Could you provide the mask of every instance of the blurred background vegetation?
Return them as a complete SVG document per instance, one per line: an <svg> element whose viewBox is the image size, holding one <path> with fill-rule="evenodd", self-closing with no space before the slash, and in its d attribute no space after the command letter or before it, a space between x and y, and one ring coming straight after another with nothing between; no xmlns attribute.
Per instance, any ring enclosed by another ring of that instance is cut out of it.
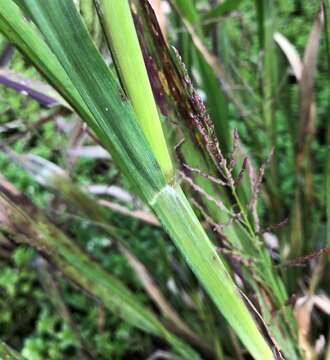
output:
<svg viewBox="0 0 330 360"><path fill-rule="evenodd" d="M326 165L329 157L330 63L328 18L323 19L318 33L317 27L321 6L328 7L328 3L317 0L264 0L247 1L167 0L153 3L163 31L169 44L177 50L214 123L222 150L226 155L230 154L234 142L233 131L237 129L242 146L253 162L256 169L260 169L274 148L274 153L264 178L258 209L261 225L266 231L269 250L288 292L287 305L296 309L298 334L307 330L307 337L296 341L306 351L312 347L313 358L330 358L329 333L329 296L330 272L327 264L328 220L330 207L326 184L330 177ZM163 295L189 327L209 340L217 350L216 358L248 359L233 332L225 325L224 320L198 285L197 281L150 211L139 201L129 183L122 176L108 155L90 134L77 115L58 105L47 106L38 96L31 96L24 90L16 91L8 80L23 84L14 77L20 75L31 80L29 87L44 95L39 82L44 81L35 68L2 36L0 42L0 164L1 174L30 198L67 234L130 289L141 303L158 312L126 255L103 228L103 224L87 214L77 212L74 207L66 202L62 189L48 183L43 171L48 171L55 164L69 174L74 184L89 192L113 212L112 221L127 246L151 273ZM0 255L0 339L30 360L89 359L138 359L175 358L166 344L123 321L56 271L31 248L25 245L16 246L3 240ZM95 20L84 17L97 45L103 50L104 41ZM296 48L301 63L297 63L287 42L283 46L283 36ZM298 307L308 294L314 296L307 309ZM304 100L312 114L304 121ZM323 301L322 305L312 310L314 304ZM199 208L201 218L207 219ZM175 136L168 130L168 138ZM181 62L172 50L176 61ZM308 320L299 322L305 316Z"/></svg>

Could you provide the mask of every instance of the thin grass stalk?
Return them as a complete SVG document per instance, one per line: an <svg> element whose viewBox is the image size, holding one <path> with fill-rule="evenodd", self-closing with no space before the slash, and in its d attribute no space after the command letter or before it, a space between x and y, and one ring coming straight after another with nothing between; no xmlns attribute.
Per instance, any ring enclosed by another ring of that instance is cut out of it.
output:
<svg viewBox="0 0 330 360"><path fill-rule="evenodd" d="M97 355L91 344L89 343L87 339L83 337L72 316L72 315L63 298L62 293L55 275L52 271L50 266L40 255L37 259L37 263L38 277L41 284L48 298L54 309L58 314L71 331L77 341L79 345L79 349L78 349L80 360L95 360L97 359ZM105 360L101 358L98 358L100 360Z"/></svg>
<svg viewBox="0 0 330 360"><path fill-rule="evenodd" d="M266 131L267 143L267 151L270 152L276 145L276 141L277 123L275 118L276 100L276 94L278 83L277 55L275 45L273 38L275 29L274 19L275 11L275 4L274 0L256 0L256 7L258 26L258 30L260 49L260 56L262 67L262 74L260 86L260 91L262 100L261 111ZM275 223L282 218L281 212L282 210L278 196L279 183L278 174L278 167L277 153L275 148L273 160L270 166L271 175L266 179L266 183L272 198L272 221Z"/></svg>
<svg viewBox="0 0 330 360"><path fill-rule="evenodd" d="M330 249L330 126L328 126L328 140L327 144L328 148L327 158L326 177L326 203L327 221L327 240L328 246ZM329 346L329 353L330 351L330 344Z"/></svg>
<svg viewBox="0 0 330 360"><path fill-rule="evenodd" d="M218 21L220 17L226 16L231 12L237 10L237 9L242 2L242 0L225 0L215 5L209 10L202 15L202 19L204 23L207 23L214 22Z"/></svg>
<svg viewBox="0 0 330 360"><path fill-rule="evenodd" d="M327 130L327 143L326 166L325 185L326 203L327 225L327 244L330 249L330 124L328 121ZM323 0L324 24L325 31L326 51L327 59L329 86L330 84L330 0ZM329 343L327 353L327 360L330 359L330 340ZM329 111L330 110L330 106L328 106Z"/></svg>
<svg viewBox="0 0 330 360"><path fill-rule="evenodd" d="M130 100L137 118L161 168L166 178L171 179L173 176L173 166L167 146L160 119L149 81L148 76L132 18L128 1L106 0L95 0L101 15L102 22L112 55L114 58L121 82Z"/></svg>
<svg viewBox="0 0 330 360"><path fill-rule="evenodd" d="M330 74L330 0L323 0L322 5L323 10L324 14L325 32L326 50L326 54L327 58L328 68L329 76Z"/></svg>
<svg viewBox="0 0 330 360"><path fill-rule="evenodd" d="M12 349L6 344L4 342L0 341L0 359L5 360L26 360L21 356L20 356L17 352Z"/></svg>

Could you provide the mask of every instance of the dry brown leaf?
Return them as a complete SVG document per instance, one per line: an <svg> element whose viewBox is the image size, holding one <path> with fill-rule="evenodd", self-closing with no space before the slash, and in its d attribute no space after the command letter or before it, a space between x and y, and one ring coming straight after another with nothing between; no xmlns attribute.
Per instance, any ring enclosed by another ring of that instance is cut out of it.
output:
<svg viewBox="0 0 330 360"><path fill-rule="evenodd" d="M86 189L92 194L96 196L110 196L115 198L123 202L128 203L134 203L135 199L135 197L130 193L126 190L121 187L116 185L96 184L92 184L87 186L86 185Z"/></svg>
<svg viewBox="0 0 330 360"><path fill-rule="evenodd" d="M159 226L160 226L160 224L156 217L150 212L149 211L139 210L129 210L129 209L114 202L112 202L105 200L100 200L99 202L100 204L120 213L129 216L143 221L152 225Z"/></svg>
<svg viewBox="0 0 330 360"><path fill-rule="evenodd" d="M161 30L164 37L165 39L166 37L166 17L162 8L161 0L149 0L149 2L155 13Z"/></svg>
<svg viewBox="0 0 330 360"><path fill-rule="evenodd" d="M88 146L83 146L75 147L69 150L68 152L71 156L78 157L83 157L99 159L111 159L111 157L107 151L102 147L98 145L92 145Z"/></svg>
<svg viewBox="0 0 330 360"><path fill-rule="evenodd" d="M157 305L165 317L171 320L173 328L175 331L181 334L192 342L196 344L205 349L208 353L212 354L213 350L202 339L189 329L169 303L166 300L158 288L155 282L144 265L140 261L129 249L122 244L119 243L118 246L119 250L124 254L132 268L134 269L145 289L151 298Z"/></svg>
<svg viewBox="0 0 330 360"><path fill-rule="evenodd" d="M313 94L314 80L317 62L318 53L320 41L320 35L324 20L323 10L321 9L316 18L306 46L303 62L303 68L300 83L300 113L299 117L300 125L300 131L298 141L298 151L303 151L306 139L310 132L311 128L310 121L311 123L311 108L313 100Z"/></svg>
<svg viewBox="0 0 330 360"><path fill-rule="evenodd" d="M319 309L325 313L325 314L330 315L330 298L324 294L319 295L315 296L314 297L314 305L318 307Z"/></svg>
<svg viewBox="0 0 330 360"><path fill-rule="evenodd" d="M314 306L316 306L322 311L326 314L330 315L330 298L324 294L318 295L309 294L299 298L295 304L294 313L296 319L298 332L298 339L300 347L304 350L304 360L315 360L317 351L314 349L321 350L316 348L320 345L316 343L314 348L310 343L309 337L311 324L311 316Z"/></svg>
<svg viewBox="0 0 330 360"><path fill-rule="evenodd" d="M278 32L274 33L274 39L283 52L287 58L291 66L293 73L298 81L302 80L301 79L302 72L303 68L303 64L300 56L294 45L288 40L285 36Z"/></svg>
<svg viewBox="0 0 330 360"><path fill-rule="evenodd" d="M309 337L311 318L311 314L313 307L313 296L304 296L306 297L299 298L296 303L294 310L294 314L296 319L298 331L298 339L300 347L304 350L304 360L315 360L315 354L311 345L309 341Z"/></svg>
<svg viewBox="0 0 330 360"><path fill-rule="evenodd" d="M70 110L72 109L65 100L49 85L37 80L27 77L12 70L4 68L0 69L0 83L17 91L24 95L29 96L35 99L43 105L49 107L60 105Z"/></svg>

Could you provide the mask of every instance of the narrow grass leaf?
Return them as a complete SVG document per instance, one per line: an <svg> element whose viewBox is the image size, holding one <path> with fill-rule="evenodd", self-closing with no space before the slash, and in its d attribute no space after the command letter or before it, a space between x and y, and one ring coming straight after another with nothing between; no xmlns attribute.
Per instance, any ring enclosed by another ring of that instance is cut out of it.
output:
<svg viewBox="0 0 330 360"><path fill-rule="evenodd" d="M145 199L150 200L156 191L164 185L165 181L162 172L136 119L133 109L120 86L115 74L108 68L92 41L86 29L83 25L72 0L66 2L57 0L47 4L42 1L27 0L23 2L36 22L73 83L84 99L84 104L89 110L89 115L84 118L106 148L110 151L120 167L133 184L137 182L139 194ZM58 86L61 92L62 86Z"/></svg>
<svg viewBox="0 0 330 360"><path fill-rule="evenodd" d="M14 2L11 0L2 3L0 7L0 31L26 55L43 75L57 88L61 88L61 94L66 99L70 99L71 103L74 103L76 109L80 110L80 114L85 117L88 112L88 110L82 101L78 92L75 88L62 67L52 52L42 38L33 24L24 19L23 14Z"/></svg>
<svg viewBox="0 0 330 360"><path fill-rule="evenodd" d="M205 13L202 16L203 21L208 21L206 22L215 21L220 17L222 16L226 16L231 12L237 10L242 1L243 0L226 0L222 2L221 2L213 7Z"/></svg>
<svg viewBox="0 0 330 360"><path fill-rule="evenodd" d="M133 107L134 111L144 133L166 178L170 179L173 175L173 165L167 147L161 123L149 81L147 72L138 40L129 6L128 1L106 0L96 0L108 42L119 72L120 78ZM127 53L129 48L129 56Z"/></svg>
<svg viewBox="0 0 330 360"><path fill-rule="evenodd" d="M199 359L198 355L188 346L169 332L152 313L136 300L134 294L117 279L108 273L87 254L83 251L60 230L47 219L34 205L29 199L18 192L12 185L2 178L0 186L0 208L2 217L1 228L8 233L15 242L28 244L36 249L46 258L50 258L52 263L67 277L90 294L103 302L108 309L119 316L130 324L146 332L160 337L169 342L177 352L187 359Z"/></svg>

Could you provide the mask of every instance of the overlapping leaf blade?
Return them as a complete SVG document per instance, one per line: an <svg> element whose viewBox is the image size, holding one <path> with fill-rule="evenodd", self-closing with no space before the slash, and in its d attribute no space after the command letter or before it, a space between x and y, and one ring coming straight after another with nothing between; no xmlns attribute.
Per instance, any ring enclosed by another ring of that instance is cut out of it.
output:
<svg viewBox="0 0 330 360"><path fill-rule="evenodd" d="M107 272L86 253L43 215L28 198L19 193L13 186L2 179L0 187L0 209L2 217L1 229L11 234L11 238L16 242L29 244L45 256L51 258L52 263L68 278L88 293L101 301L105 307L132 325L146 332L160 337L169 342L180 355L187 359L199 359L199 355L187 345L169 332L161 323L153 313L146 308L137 300L132 292L119 280Z"/></svg>
<svg viewBox="0 0 330 360"><path fill-rule="evenodd" d="M114 75L108 68L94 46L80 18L72 1L56 0L47 3L41 0L18 1L23 7L28 9L39 29L45 37L49 45L78 91L89 111L84 118L105 146L111 152L121 169L136 187L141 196L149 203L196 275L201 281L213 300L235 330L245 345L257 360L273 359L272 352L257 327L239 294L239 292L190 206L179 186L171 183L166 184L163 174L137 121L133 111Z"/></svg>

